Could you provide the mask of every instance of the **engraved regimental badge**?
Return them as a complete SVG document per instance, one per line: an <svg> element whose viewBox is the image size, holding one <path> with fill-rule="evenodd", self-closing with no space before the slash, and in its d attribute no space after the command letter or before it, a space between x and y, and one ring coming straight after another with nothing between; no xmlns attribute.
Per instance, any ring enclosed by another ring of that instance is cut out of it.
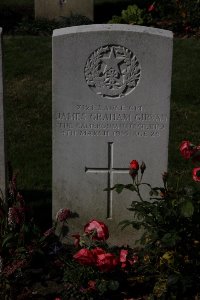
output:
<svg viewBox="0 0 200 300"><path fill-rule="evenodd" d="M94 51L89 57L86 63L84 71L85 71L85 78L88 85L95 93L103 97L110 98L114 99L123 97L131 93L136 87L139 81L141 74L141 67L139 62L137 58L133 53L133 52L125 47L117 45L106 45L108 46L103 46Z"/></svg>

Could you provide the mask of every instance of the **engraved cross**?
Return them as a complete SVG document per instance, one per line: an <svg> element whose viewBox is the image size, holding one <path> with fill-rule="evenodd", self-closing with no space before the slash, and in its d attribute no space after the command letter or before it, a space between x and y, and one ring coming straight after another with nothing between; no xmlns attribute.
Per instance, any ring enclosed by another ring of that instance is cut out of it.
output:
<svg viewBox="0 0 200 300"><path fill-rule="evenodd" d="M125 174L129 173L129 169L127 168L114 168L113 164L114 158L114 146L113 142L108 142L108 167L106 168L91 168L85 167L85 172L88 173L94 173L107 174L107 189L108 187L107 196L107 217L108 219L112 219L112 215L113 211L112 212L113 198L113 192L114 191L110 190L113 186L113 175L116 174Z"/></svg>

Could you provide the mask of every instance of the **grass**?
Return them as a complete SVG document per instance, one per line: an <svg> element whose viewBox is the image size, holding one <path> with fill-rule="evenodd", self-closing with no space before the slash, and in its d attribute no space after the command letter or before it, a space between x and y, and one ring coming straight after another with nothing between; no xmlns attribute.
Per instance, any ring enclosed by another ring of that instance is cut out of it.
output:
<svg viewBox="0 0 200 300"><path fill-rule="evenodd" d="M172 86L171 103L171 124L170 133L169 156L169 164L170 170L174 171L177 169L183 168L186 164L182 159L179 154L178 148L181 140L190 140L195 144L200 144L200 138L199 132L200 124L200 84L199 86L200 78L200 63L199 58L200 44L200 40L190 39L183 39L181 40L176 40L174 46Z"/></svg>
<svg viewBox="0 0 200 300"><path fill-rule="evenodd" d="M7 144L7 158L11 163L14 169L19 170L19 189L22 190L25 197L29 202L33 204L34 211L37 215L38 202L41 206L46 217L47 228L51 220L51 213L47 214L51 208L51 178L52 174L51 169L51 94L51 38L43 37L14 37L6 36L4 42L5 97L6 130Z"/></svg>
<svg viewBox="0 0 200 300"><path fill-rule="evenodd" d="M14 169L19 169L19 188L23 191L25 198L29 200L37 207L37 203L43 204L45 213L46 204L50 210L51 202L51 178L52 174L51 163L52 130L51 129L51 37L37 37L25 36L21 37L5 36L4 41L5 100L6 129L7 145L7 159L11 161ZM171 119L169 153L169 168L172 172L186 165L180 156L178 150L180 142L186 138L197 144L200 142L199 138L200 118L200 63L198 57L200 50L200 40L190 39L181 40L176 39L174 43L171 107Z"/></svg>

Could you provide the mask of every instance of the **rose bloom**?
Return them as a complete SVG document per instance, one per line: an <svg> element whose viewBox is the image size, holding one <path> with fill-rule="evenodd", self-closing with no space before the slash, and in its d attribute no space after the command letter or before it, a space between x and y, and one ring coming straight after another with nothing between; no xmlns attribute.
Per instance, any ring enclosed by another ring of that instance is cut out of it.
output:
<svg viewBox="0 0 200 300"><path fill-rule="evenodd" d="M106 253L105 250L99 247L97 247L91 250L91 251L93 254L95 259L97 259L97 256L101 254L105 254Z"/></svg>
<svg viewBox="0 0 200 300"><path fill-rule="evenodd" d="M105 254L101 254L97 255L97 258L96 265L101 272L107 272L111 271L118 265L119 261L119 259L115 257L116 256L110 253L103 253Z"/></svg>
<svg viewBox="0 0 200 300"><path fill-rule="evenodd" d="M95 259L93 254L90 250L86 248L82 248L82 249L78 251L74 256L73 254L73 258L79 263L83 265L93 265L95 263Z"/></svg>
<svg viewBox="0 0 200 300"><path fill-rule="evenodd" d="M193 178L194 181L199 182L200 182L200 167L196 167L198 168L194 168L192 172Z"/></svg>
<svg viewBox="0 0 200 300"><path fill-rule="evenodd" d="M121 248L120 255L120 259L121 267L124 268L126 267L127 261L128 250L122 249Z"/></svg>
<svg viewBox="0 0 200 300"><path fill-rule="evenodd" d="M182 142L179 149L180 149L180 152L183 157L184 158L188 160L195 152L194 146L188 141L182 141Z"/></svg>
<svg viewBox="0 0 200 300"><path fill-rule="evenodd" d="M155 5L153 4L148 7L148 12L151 12L155 10Z"/></svg>
<svg viewBox="0 0 200 300"><path fill-rule="evenodd" d="M63 222L67 220L70 216L70 210L66 208L63 208L59 210L56 215L56 220L60 222Z"/></svg>
<svg viewBox="0 0 200 300"><path fill-rule="evenodd" d="M109 233L108 228L103 222L95 220L91 220L91 221L87 223L84 227L84 232L87 234L91 234L93 235L93 239L98 240L107 240L109 236Z"/></svg>

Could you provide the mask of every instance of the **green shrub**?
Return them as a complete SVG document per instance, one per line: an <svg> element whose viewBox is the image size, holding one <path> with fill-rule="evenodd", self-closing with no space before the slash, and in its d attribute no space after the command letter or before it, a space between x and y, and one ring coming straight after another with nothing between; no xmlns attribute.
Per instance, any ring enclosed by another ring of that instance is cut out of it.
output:
<svg viewBox="0 0 200 300"><path fill-rule="evenodd" d="M153 9L148 12L152 15L153 23L156 21L169 19L174 24L174 28L181 30L185 29L188 30L188 25L192 28L194 28L199 27L200 21L200 1L198 0L176 0L178 1L173 0L167 1L163 0L153 1Z"/></svg>
<svg viewBox="0 0 200 300"><path fill-rule="evenodd" d="M108 22L111 23L119 23L132 24L143 25L144 23L144 11L141 9L136 5L129 5L126 10L122 10L121 16L113 16L113 18Z"/></svg>
<svg viewBox="0 0 200 300"><path fill-rule="evenodd" d="M5 33L6 32L12 32L17 23L21 22L25 15L29 19L33 18L34 14L34 6L33 1L17 1L19 2L12 1L6 0L8 1L1 0L0 3L0 27L2 27Z"/></svg>

